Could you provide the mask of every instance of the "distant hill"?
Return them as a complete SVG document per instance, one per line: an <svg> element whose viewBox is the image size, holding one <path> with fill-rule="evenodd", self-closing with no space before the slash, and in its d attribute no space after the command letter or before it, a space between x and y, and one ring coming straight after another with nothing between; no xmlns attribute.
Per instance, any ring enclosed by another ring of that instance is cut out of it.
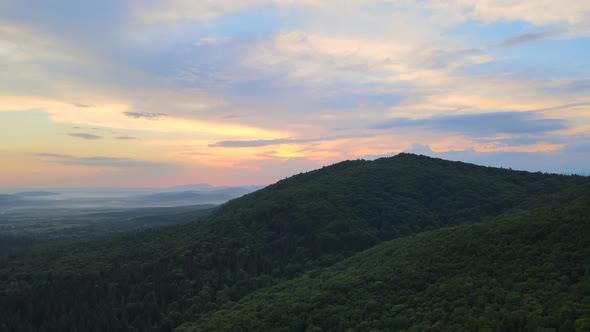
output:
<svg viewBox="0 0 590 332"><path fill-rule="evenodd" d="M163 192L188 191L199 191L197 192L211 191L227 189L239 189L246 190L249 192L260 189L264 186L249 185L245 186L215 186L207 184L192 184L190 185L185 185L166 188L153 189L154 191Z"/></svg>
<svg viewBox="0 0 590 332"><path fill-rule="evenodd" d="M13 200L18 199L18 197L17 195L9 194L0 194L0 202L8 201L12 201Z"/></svg>
<svg viewBox="0 0 590 332"><path fill-rule="evenodd" d="M166 191L207 191L221 189L225 188L223 187L219 187L206 184L202 183L204 184L196 184L177 186L169 188L166 188L165 192ZM165 190L161 190L159 191L163 191Z"/></svg>
<svg viewBox="0 0 590 332"><path fill-rule="evenodd" d="M28 191L24 192L19 192L15 194L15 195L23 197L36 197L51 196L60 195L60 193L45 191Z"/></svg>
<svg viewBox="0 0 590 332"><path fill-rule="evenodd" d="M42 191L29 191L12 194L0 194L0 212L20 212L35 209L65 209L114 208L164 207L206 204L221 204L256 190L255 186L235 187L216 187L204 184L165 188L86 188L64 189L58 192Z"/></svg>
<svg viewBox="0 0 590 332"><path fill-rule="evenodd" d="M145 204L151 202L155 204L166 205L172 204L177 205L198 202L201 204L218 204L226 202L232 199L246 194L253 191L249 189L240 187L231 187L227 188L221 188L211 189L204 191L189 190L185 191L162 192L158 193L133 197L131 200L136 200Z"/></svg>
<svg viewBox="0 0 590 332"><path fill-rule="evenodd" d="M590 196L590 181L587 177L521 172L448 161L409 154L401 154L394 157L368 161L346 161L314 171L300 174L228 202L200 221L176 227L109 237L96 241L52 243L0 262L0 320L10 330L20 329L75 330L170 330L186 321L214 325L219 321L204 321L223 306L239 301L256 291L296 278L307 272L325 268L386 241L444 227L484 222L494 219L520 215L526 211L559 209L564 206L587 203ZM389 288L377 284L375 289L390 292ZM577 248L563 247L568 253ZM415 257L425 261L429 257ZM586 271L583 265L579 273Z"/></svg>

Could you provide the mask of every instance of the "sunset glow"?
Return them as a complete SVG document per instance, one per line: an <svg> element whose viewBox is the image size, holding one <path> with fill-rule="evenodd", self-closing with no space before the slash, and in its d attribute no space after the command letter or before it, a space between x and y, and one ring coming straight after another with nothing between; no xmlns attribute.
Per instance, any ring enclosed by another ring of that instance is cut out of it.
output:
<svg viewBox="0 0 590 332"><path fill-rule="evenodd" d="M376 158L406 151L483 164L547 172L590 173L590 1L495 1L387 1L367 0L345 1L186 1L61 1L57 2L4 0L0 4L0 188L164 186L198 183L221 185L268 184L297 173L347 159Z"/></svg>

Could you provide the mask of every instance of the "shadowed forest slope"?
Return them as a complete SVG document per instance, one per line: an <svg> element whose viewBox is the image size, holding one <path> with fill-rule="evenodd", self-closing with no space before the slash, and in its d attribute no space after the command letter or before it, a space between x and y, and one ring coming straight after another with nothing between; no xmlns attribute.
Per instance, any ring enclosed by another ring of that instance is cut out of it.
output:
<svg viewBox="0 0 590 332"><path fill-rule="evenodd" d="M222 305L237 301L257 290L300 276L305 272L326 267L385 241L447 226L481 222L494 217L510 215L537 208L551 208L589 200L590 181L587 177L521 172L448 161L409 154L401 154L394 157L370 161L348 161L292 177L224 204L206 218L186 225L106 237L92 241L75 240L44 244L0 260L0 330L65 331L83 330L138 331L154 330L168 331L186 321L197 321L217 310Z"/></svg>
<svg viewBox="0 0 590 332"><path fill-rule="evenodd" d="M369 331L398 330L421 331L537 331L545 329L563 331L590 331L590 206L587 202L548 211L529 212L480 224L450 227L389 241L354 256L320 272L314 271L294 280L284 282L231 305L227 305L197 325L185 324L179 331L235 331L239 330L276 331L345 331L350 330Z"/></svg>

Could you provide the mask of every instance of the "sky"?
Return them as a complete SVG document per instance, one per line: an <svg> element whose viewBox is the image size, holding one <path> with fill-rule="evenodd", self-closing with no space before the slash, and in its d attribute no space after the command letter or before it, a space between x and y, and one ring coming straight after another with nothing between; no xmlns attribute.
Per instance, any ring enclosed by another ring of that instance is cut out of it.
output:
<svg viewBox="0 0 590 332"><path fill-rule="evenodd" d="M499 167L558 173L590 174L590 1L534 0L346 0L335 1L295 0L113 0L91 1L69 0L0 0L0 188L110 187L151 187L203 183L218 185L268 184L289 176L348 159L372 159L405 151Z"/></svg>

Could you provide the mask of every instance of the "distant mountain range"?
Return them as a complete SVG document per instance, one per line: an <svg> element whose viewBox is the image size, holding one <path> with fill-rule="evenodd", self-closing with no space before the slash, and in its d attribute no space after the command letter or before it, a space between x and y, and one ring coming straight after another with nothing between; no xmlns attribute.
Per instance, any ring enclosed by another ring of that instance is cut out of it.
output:
<svg viewBox="0 0 590 332"><path fill-rule="evenodd" d="M25 197L40 197L49 196L60 195L60 193L53 192L47 191L27 191L25 192L19 192L15 194L16 196Z"/></svg>
<svg viewBox="0 0 590 332"><path fill-rule="evenodd" d="M7 212L25 209L76 208L145 207L158 207L209 204L220 204L258 189L260 188L256 186L230 187L217 187L206 184L190 185L166 188L74 188L43 190L23 191L15 193L0 194L0 212Z"/></svg>
<svg viewBox="0 0 590 332"><path fill-rule="evenodd" d="M78 194L82 195L111 194L115 195L118 194L122 195L133 194L143 194L169 192L190 191L213 191L222 189L241 188L251 189L253 191L262 188L263 186L252 185L240 186L218 186L202 183L200 184L192 184L168 187L90 187L68 188L34 188L26 190L20 189L0 189L0 194L16 194L29 196L33 195L43 196L57 194Z"/></svg>

